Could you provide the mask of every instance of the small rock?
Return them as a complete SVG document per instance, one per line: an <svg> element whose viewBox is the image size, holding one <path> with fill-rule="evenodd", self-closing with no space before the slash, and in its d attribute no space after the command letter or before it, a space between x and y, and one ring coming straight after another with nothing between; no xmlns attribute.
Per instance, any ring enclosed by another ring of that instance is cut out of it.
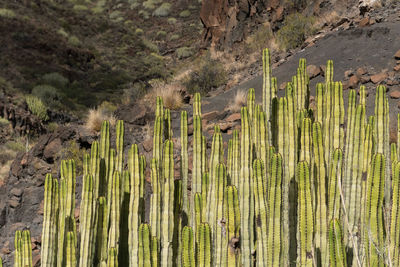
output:
<svg viewBox="0 0 400 267"><path fill-rule="evenodd" d="M360 82L363 84L370 82L370 78L371 80L370 76L363 76L360 78Z"/></svg>
<svg viewBox="0 0 400 267"><path fill-rule="evenodd" d="M344 72L345 79L346 78L348 78L352 76L353 74L352 70L348 70Z"/></svg>
<svg viewBox="0 0 400 267"><path fill-rule="evenodd" d="M375 84L379 83L385 80L388 76L386 72L381 72L381 73L373 75L370 77L372 82Z"/></svg>
<svg viewBox="0 0 400 267"><path fill-rule="evenodd" d="M349 82L349 88L356 88L359 82L359 78L355 75L354 75L352 76L351 76L348 82Z"/></svg>
<svg viewBox="0 0 400 267"><path fill-rule="evenodd" d="M153 144L153 140L150 138L146 139L143 143L143 147L146 152L150 152L152 149Z"/></svg>
<svg viewBox="0 0 400 267"><path fill-rule="evenodd" d="M356 70L356 74L359 78L360 77L368 72L363 68L361 67Z"/></svg>
<svg viewBox="0 0 400 267"><path fill-rule="evenodd" d="M234 123L232 122L223 122L225 123L221 123L220 126L220 130L225 133L226 131L227 133L227 130L232 128L234 125Z"/></svg>
<svg viewBox="0 0 400 267"><path fill-rule="evenodd" d="M10 193L15 196L17 197L21 197L23 192L23 191L22 189L14 188L12 189L11 189Z"/></svg>
<svg viewBox="0 0 400 267"><path fill-rule="evenodd" d="M308 74L310 79L311 79L319 75L320 75L321 71L321 68L314 65L308 65L306 69L306 70Z"/></svg>
<svg viewBox="0 0 400 267"><path fill-rule="evenodd" d="M395 90L390 93L390 97L393 99L399 99L400 97L400 90Z"/></svg>
<svg viewBox="0 0 400 267"><path fill-rule="evenodd" d="M326 68L326 66L324 65L320 65L320 68L322 76L325 76Z"/></svg>
<svg viewBox="0 0 400 267"><path fill-rule="evenodd" d="M400 71L400 65L396 65L393 69L395 71Z"/></svg>
<svg viewBox="0 0 400 267"><path fill-rule="evenodd" d="M230 122L237 121L241 119L241 114L239 113L234 113L230 115L225 119L226 122Z"/></svg>
<svg viewBox="0 0 400 267"><path fill-rule="evenodd" d="M400 59L400 49L395 53L395 56L394 54L395 59Z"/></svg>
<svg viewBox="0 0 400 267"><path fill-rule="evenodd" d="M19 206L19 201L17 199L11 198L13 199L9 199L8 202L8 203L11 208L15 208Z"/></svg>
<svg viewBox="0 0 400 267"><path fill-rule="evenodd" d="M202 119L207 121L211 121L217 118L218 114L218 112L216 111L213 111L206 113L202 115Z"/></svg>
<svg viewBox="0 0 400 267"><path fill-rule="evenodd" d="M364 27L368 25L369 25L370 20L369 17L365 17L359 22L359 26L362 27Z"/></svg>
<svg viewBox="0 0 400 267"><path fill-rule="evenodd" d="M286 86L287 82L284 82L280 84L279 89L280 90L284 90Z"/></svg>
<svg viewBox="0 0 400 267"><path fill-rule="evenodd" d="M62 143L60 139L58 138L53 140L44 148L43 155L46 160L53 159L54 156L60 151Z"/></svg>
<svg viewBox="0 0 400 267"><path fill-rule="evenodd" d="M1 250L2 254L9 254L11 253L9 241L7 240L4 244L4 245Z"/></svg>

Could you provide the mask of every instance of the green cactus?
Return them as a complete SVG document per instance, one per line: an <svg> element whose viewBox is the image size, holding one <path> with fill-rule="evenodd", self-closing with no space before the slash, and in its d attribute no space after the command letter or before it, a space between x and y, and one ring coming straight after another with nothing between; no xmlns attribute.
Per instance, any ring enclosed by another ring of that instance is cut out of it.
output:
<svg viewBox="0 0 400 267"><path fill-rule="evenodd" d="M240 164L240 145L239 134L238 130L233 130L232 135L232 163L231 180L231 184L236 185L234 186L239 187Z"/></svg>
<svg viewBox="0 0 400 267"><path fill-rule="evenodd" d="M23 255L22 236L22 232L19 230L18 229L15 233L14 244L15 248L14 263L14 267L22 267L23 265Z"/></svg>
<svg viewBox="0 0 400 267"><path fill-rule="evenodd" d="M262 53L263 69L263 92L262 96L263 102L263 109L266 114L267 121L270 121L272 114L272 101L275 97L276 96L272 86L271 75L271 61L269 49L265 48ZM269 136L272 137L271 132L269 132ZM271 129L269 124L267 129ZM271 139L267 141L271 142Z"/></svg>
<svg viewBox="0 0 400 267"><path fill-rule="evenodd" d="M208 223L201 223L197 229L198 233L196 236L198 236L198 240L196 240L196 247L197 265L199 267L211 267L212 265L212 252L211 229Z"/></svg>
<svg viewBox="0 0 400 267"><path fill-rule="evenodd" d="M333 82L333 62L332 60L328 60L326 65L325 76L325 83L327 84L331 82Z"/></svg>
<svg viewBox="0 0 400 267"><path fill-rule="evenodd" d="M201 218L204 220L208 219L207 218L207 213L206 215L207 207L207 200L208 194L210 187L210 178L208 172L204 172L202 177L201 192L202 207L202 211ZM196 230L195 226L194 229ZM197 223L196 225L198 225Z"/></svg>
<svg viewBox="0 0 400 267"><path fill-rule="evenodd" d="M96 204L94 196L94 185L93 176L90 174L83 176L82 199L81 198L80 211L80 251L79 266L93 266L94 251L95 241L94 237L95 235Z"/></svg>
<svg viewBox="0 0 400 267"><path fill-rule="evenodd" d="M344 246L343 234L340 223L338 219L334 219L330 221L329 232L329 266L336 267L345 267L347 266L346 257L345 244Z"/></svg>
<svg viewBox="0 0 400 267"><path fill-rule="evenodd" d="M324 122L324 112L323 114L324 109L323 107L324 103L324 99L325 87L323 83L318 83L316 86L316 90L315 99L317 114L316 112L316 117L315 119L322 125Z"/></svg>
<svg viewBox="0 0 400 267"><path fill-rule="evenodd" d="M157 163L157 161L154 157L151 162L151 180L152 190L150 206L150 220L151 232L153 236L160 237L161 227L161 198L162 196L161 191L162 189L160 180L160 176L158 172Z"/></svg>
<svg viewBox="0 0 400 267"><path fill-rule="evenodd" d="M165 109L164 112L164 140L171 139L173 135L171 121L171 114L169 109Z"/></svg>
<svg viewBox="0 0 400 267"><path fill-rule="evenodd" d="M326 165L324 157L324 151L321 125L318 121L313 123L313 151L315 166L315 176L314 178L316 199L315 208L315 246L318 251L319 248L319 254L316 255L317 264L324 266L328 265L329 256L328 251L328 236L327 203L326 193L327 181L327 174Z"/></svg>
<svg viewBox="0 0 400 267"><path fill-rule="evenodd" d="M267 262L268 254L268 246L269 236L267 220L268 219L267 212L268 208L266 203L267 199L267 191L268 189L264 187L266 178L265 175L263 163L260 159L255 159L253 163L253 179L254 201L254 213L256 220L256 244L257 248L256 261L256 266L269 266L269 263ZM271 176L271 183L275 182Z"/></svg>
<svg viewBox="0 0 400 267"><path fill-rule="evenodd" d="M196 93L194 94L193 107L193 116L201 116L202 112L201 114L201 97L200 93Z"/></svg>
<svg viewBox="0 0 400 267"><path fill-rule="evenodd" d="M23 261L22 266L27 267L32 267L32 255L31 240L30 231L28 230L24 230L22 233L22 253L23 251L22 259ZM74 245L75 247L75 242Z"/></svg>
<svg viewBox="0 0 400 267"><path fill-rule="evenodd" d="M118 267L118 254L117 249L114 248L110 248L108 251L107 267Z"/></svg>
<svg viewBox="0 0 400 267"><path fill-rule="evenodd" d="M282 210L282 157L278 152L272 156L271 163L271 170L269 179L270 183L267 189L268 190L267 195L267 224L268 226L267 231L267 235L260 238L267 239L267 247L266 264L263 266L282 266L282 237L282 233L283 227L281 218ZM286 261L286 255L285 258Z"/></svg>
<svg viewBox="0 0 400 267"><path fill-rule="evenodd" d="M367 266L384 266L383 245L384 247L384 235L383 208L384 199L385 177L385 155L378 153L374 155L371 163L366 184L366 201L365 205L366 207L364 221L365 227L364 242L366 262Z"/></svg>
<svg viewBox="0 0 400 267"><path fill-rule="evenodd" d="M342 149L335 149L330 165L328 180L328 219L329 221L336 218L340 218L340 208L341 210L340 194L339 182L342 178Z"/></svg>
<svg viewBox="0 0 400 267"><path fill-rule="evenodd" d="M400 113L398 113L397 116L397 150L398 148L397 153L398 157L400 157Z"/></svg>
<svg viewBox="0 0 400 267"><path fill-rule="evenodd" d="M45 187L43 219L42 237L41 252L41 260L42 266L54 266L56 262L56 253L57 235L58 213L58 179L52 178L51 174L47 174L45 180Z"/></svg>
<svg viewBox="0 0 400 267"><path fill-rule="evenodd" d="M202 194L198 193L195 193L194 197L194 201L195 205L194 206L194 210L195 216L193 217L195 228L196 229L198 229L199 225L203 222L204 215L203 217L203 207L202 198ZM196 231L196 239L198 239L198 238L197 234L200 232Z"/></svg>
<svg viewBox="0 0 400 267"><path fill-rule="evenodd" d="M308 76L306 70L306 60L302 57L299 61L299 66L297 70L296 80L295 78L296 83L294 83L295 98L297 102L296 104L297 110L307 109L308 107L309 95Z"/></svg>
<svg viewBox="0 0 400 267"><path fill-rule="evenodd" d="M298 183L298 256L297 263L301 266L313 266L314 251L313 246L314 223L313 220L313 204L311 198L309 197L311 194L311 183L309 165L306 161L300 161L297 166L296 174Z"/></svg>
<svg viewBox="0 0 400 267"><path fill-rule="evenodd" d="M159 241L157 237L155 236L152 237L151 246L151 266L154 267L158 267L159 265Z"/></svg>
<svg viewBox="0 0 400 267"><path fill-rule="evenodd" d="M123 195L122 199L120 215L120 230L119 251L118 253L120 265L125 266L129 266L129 215L130 193L130 176L128 170L124 170L121 179L124 185L123 190L121 193Z"/></svg>
<svg viewBox="0 0 400 267"><path fill-rule="evenodd" d="M108 212L107 202L105 198L106 197L99 197L97 201L97 231L94 262L95 266L96 266L102 262L106 262L107 257L108 225L108 217L109 219Z"/></svg>
<svg viewBox="0 0 400 267"><path fill-rule="evenodd" d="M242 213L247 215L245 216L241 216L241 250L242 264L245 266L252 266L252 254L254 243L254 235L253 231L254 219L254 202L252 184L252 146L248 112L247 107L242 107L241 112L241 127L242 131L241 138L241 172L239 193L240 199L240 209Z"/></svg>
<svg viewBox="0 0 400 267"><path fill-rule="evenodd" d="M174 211L173 209L174 217L173 240L173 246L172 244L173 252L173 265L179 265L181 262L181 253L182 245L181 241L182 225L182 193L183 195L182 186L182 180L175 180L174 183Z"/></svg>
<svg viewBox="0 0 400 267"><path fill-rule="evenodd" d="M124 149L123 151L124 145L124 124L122 120L118 120L117 122L116 129L116 152L117 156L116 161L116 169L121 175L123 170L124 153ZM121 189L124 187L122 185ZM120 184L123 185L122 183Z"/></svg>
<svg viewBox="0 0 400 267"><path fill-rule="evenodd" d="M197 115L193 117L193 129L194 127L193 136L193 160L192 183L192 196L196 193L201 193L202 175L202 124L201 117ZM193 207L193 202L192 204ZM192 200L193 201L193 197Z"/></svg>
<svg viewBox="0 0 400 267"><path fill-rule="evenodd" d="M181 256L182 261L181 263L183 267L195 267L195 258L194 247L193 249L194 241L193 230L190 226L185 226L182 231L182 258Z"/></svg>
<svg viewBox="0 0 400 267"><path fill-rule="evenodd" d="M225 246L226 250L226 266L230 266L234 267L236 266L240 266L240 251L237 246L239 241L240 233L240 213L238 196L238 192L235 186L227 186L225 189L225 193L224 212L224 216L226 223L226 237L227 241L224 243L228 245Z"/></svg>
<svg viewBox="0 0 400 267"><path fill-rule="evenodd" d="M112 180L112 192L111 203L110 218L110 222L108 238L108 250L114 247L116 253L118 257L119 246L120 230L119 225L120 227L120 208L121 204L120 199L121 201L120 193L121 175L119 171L115 171Z"/></svg>
<svg viewBox="0 0 400 267"><path fill-rule="evenodd" d="M163 194L163 205L161 217L161 266L171 266L173 261L173 241L174 219L174 172L173 149L173 141L167 140L164 145L163 166L164 183Z"/></svg>
<svg viewBox="0 0 400 267"><path fill-rule="evenodd" d="M139 228L139 251L138 253L139 257L138 266L143 267L151 266L151 241L150 228L148 224L141 224Z"/></svg>
<svg viewBox="0 0 400 267"><path fill-rule="evenodd" d="M181 115L181 156L180 173L182 181L183 195L182 203L183 211L183 216L187 218L183 222L184 225L192 225L191 220L192 211L191 208L190 203L188 200L188 137L187 116L187 112L182 110Z"/></svg>
<svg viewBox="0 0 400 267"><path fill-rule="evenodd" d="M160 172L161 170L162 154L163 136L163 119L160 115L155 118L154 126L153 141L153 156L156 160L157 166Z"/></svg>
<svg viewBox="0 0 400 267"><path fill-rule="evenodd" d="M1 256L0 259L0 267L3 267L3 264Z"/></svg>
<svg viewBox="0 0 400 267"><path fill-rule="evenodd" d="M68 231L66 237L66 243L65 266L68 267L74 267L77 265L76 254L75 245L76 241L76 237L74 232L72 231Z"/></svg>
<svg viewBox="0 0 400 267"><path fill-rule="evenodd" d="M389 249L389 253L392 266L400 266L400 253L399 249L400 245L400 162L397 162L393 168L392 183L392 202L391 213L390 230L390 234L389 241L390 239Z"/></svg>

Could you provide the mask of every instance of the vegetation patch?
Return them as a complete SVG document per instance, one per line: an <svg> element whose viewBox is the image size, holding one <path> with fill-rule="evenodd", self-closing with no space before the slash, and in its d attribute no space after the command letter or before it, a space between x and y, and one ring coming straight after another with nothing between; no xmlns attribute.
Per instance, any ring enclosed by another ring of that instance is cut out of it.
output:
<svg viewBox="0 0 400 267"><path fill-rule="evenodd" d="M192 13L188 10L183 10L185 11L180 12L179 16L182 18L186 18L190 16L191 14Z"/></svg>
<svg viewBox="0 0 400 267"><path fill-rule="evenodd" d="M171 10L171 6L173 6L169 3L163 3L162 5L155 10L154 9L153 16L162 17L166 17L170 14Z"/></svg>
<svg viewBox="0 0 400 267"><path fill-rule="evenodd" d="M187 58L193 55L194 53L193 49L189 47L181 47L176 50L176 54L179 59L182 59Z"/></svg>
<svg viewBox="0 0 400 267"><path fill-rule="evenodd" d="M30 95L26 96L26 102L28 106L28 108L31 112L33 114L39 118L44 121L47 121L49 118L47 113L47 109L40 98L39 98L35 96Z"/></svg>
<svg viewBox="0 0 400 267"><path fill-rule="evenodd" d="M15 12L12 10L4 8L0 8L0 17L9 18L15 18L16 16Z"/></svg>

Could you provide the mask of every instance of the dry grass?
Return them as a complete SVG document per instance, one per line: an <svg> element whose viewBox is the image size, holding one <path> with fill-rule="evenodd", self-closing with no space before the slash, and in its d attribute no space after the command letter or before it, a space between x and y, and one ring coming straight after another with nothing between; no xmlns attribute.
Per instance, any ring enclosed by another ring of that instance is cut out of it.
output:
<svg viewBox="0 0 400 267"><path fill-rule="evenodd" d="M145 100L150 106L153 111L155 108L156 99L159 95L163 100L164 107L172 110L176 110L182 107L183 103L182 94L181 92L184 90L183 86L179 83L166 84L160 81L154 83L152 88L149 93L145 96Z"/></svg>
<svg viewBox="0 0 400 267"><path fill-rule="evenodd" d="M231 112L239 112L241 108L242 107L246 105L247 98L247 94L246 91L242 90L238 90L235 95L234 99L233 100L230 104L228 108Z"/></svg>
<svg viewBox="0 0 400 267"><path fill-rule="evenodd" d="M103 121L109 121L111 125L115 125L116 121L116 119L114 115L106 112L105 110L99 107L100 108L94 109L90 109L87 117L85 123L85 128L93 132L98 132L101 130L101 126Z"/></svg>

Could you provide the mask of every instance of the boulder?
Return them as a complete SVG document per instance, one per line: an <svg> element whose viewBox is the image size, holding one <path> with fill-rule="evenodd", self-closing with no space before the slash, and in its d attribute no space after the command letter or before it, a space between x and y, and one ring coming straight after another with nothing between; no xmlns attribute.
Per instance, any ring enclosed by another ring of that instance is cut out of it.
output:
<svg viewBox="0 0 400 267"><path fill-rule="evenodd" d="M389 93L391 94L389 94L392 99L399 99L400 97L400 90L395 90L391 92Z"/></svg>
<svg viewBox="0 0 400 267"><path fill-rule="evenodd" d="M321 72L321 68L314 65L309 65L308 64L307 69L306 69L310 79L311 79L318 76Z"/></svg>
<svg viewBox="0 0 400 267"><path fill-rule="evenodd" d="M395 53L394 58L396 59L400 59L400 49Z"/></svg>
<svg viewBox="0 0 400 267"><path fill-rule="evenodd" d="M389 75L385 72L382 72L371 76L370 78L373 83L376 84L380 83L385 80L388 76Z"/></svg>

